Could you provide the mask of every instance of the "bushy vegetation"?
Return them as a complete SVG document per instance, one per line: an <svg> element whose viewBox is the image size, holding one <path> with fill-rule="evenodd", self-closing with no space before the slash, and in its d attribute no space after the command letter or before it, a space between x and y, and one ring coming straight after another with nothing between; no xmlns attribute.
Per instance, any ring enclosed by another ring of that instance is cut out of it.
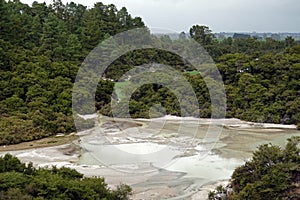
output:
<svg viewBox="0 0 300 200"><path fill-rule="evenodd" d="M118 11L114 5L105 5L101 3L97 3L91 8L71 2L65 5L59 0L50 5L35 2L30 6L19 1L10 1L0 0L0 77L0 144L13 144L37 139L59 133L72 133L75 129L72 114L71 100L73 83L81 63L90 50L94 48L103 39L122 31L137 27L145 26L139 17L133 19L124 7ZM98 107L102 105L99 99Z"/></svg>
<svg viewBox="0 0 300 200"><path fill-rule="evenodd" d="M231 187L223 188L225 187L219 186L215 191L211 191L209 195L209 199L238 200L243 199L247 200L258 199L272 200L277 199L288 199L295 200L300 198L300 150L299 145L300 141L300 137L293 137L289 139L284 149L275 145L267 144L259 146L258 150L253 153L252 159L236 169L235 170L231 178Z"/></svg>
<svg viewBox="0 0 300 200"><path fill-rule="evenodd" d="M65 167L59 168L54 167L50 169L39 168L37 169L33 167L32 163L27 164L21 163L19 159L9 154L7 154L0 158L0 199L16 199L21 200L66 199L73 200L77 199L92 200L128 200L131 193L131 188L128 186L123 184L118 186L116 190L109 189L103 178L96 177L90 178L85 177L74 169L64 168Z"/></svg>
<svg viewBox="0 0 300 200"><path fill-rule="evenodd" d="M202 44L213 57L223 79L226 92L227 102L226 117L234 117L249 121L288 124L297 124L300 129L300 82L298 77L300 77L300 45L296 43L293 39L289 37L284 41L279 41L268 38L265 40L259 40L255 38L237 39L227 38L220 41L216 40L207 29L205 34L208 34L210 39L198 39L202 36L197 36L198 31L193 31L192 37ZM193 68L175 55L153 49L147 49L147 51L137 52L143 59L131 59L137 56L130 54L125 55L113 64L106 73L107 77L117 80L126 72L130 69L143 63L162 63L171 66L176 70L183 72L183 74L193 87L198 99L200 117L211 117L211 105L209 93L203 78L203 74L197 74ZM149 84L143 86L139 89L131 96L130 109L130 114L134 117L148 117L148 110L155 104L160 103L165 107L168 114L181 115L181 108L176 97L168 88L161 85L153 84ZM184 42L182 39L172 40L166 36L162 40L168 40L175 48ZM110 114L109 103L100 108L101 112L106 115ZM116 89L122 84L131 86L125 81L116 84ZM117 94L121 100L123 95L118 88ZM201 26L195 26L190 29L201 29ZM186 88L177 88L183 93ZM167 74L160 79L168 79Z"/></svg>

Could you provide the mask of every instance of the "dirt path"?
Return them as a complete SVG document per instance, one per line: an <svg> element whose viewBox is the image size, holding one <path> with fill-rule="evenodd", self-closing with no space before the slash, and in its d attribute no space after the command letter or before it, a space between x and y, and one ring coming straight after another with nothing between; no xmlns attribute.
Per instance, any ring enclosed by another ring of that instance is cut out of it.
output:
<svg viewBox="0 0 300 200"><path fill-rule="evenodd" d="M50 147L57 146L65 144L69 144L79 139L79 137L78 136L74 134L69 134L71 135L57 136L53 136L37 140L27 142L23 142L19 144L9 145L4 145L0 146L0 152L12 151L23 150L38 148Z"/></svg>

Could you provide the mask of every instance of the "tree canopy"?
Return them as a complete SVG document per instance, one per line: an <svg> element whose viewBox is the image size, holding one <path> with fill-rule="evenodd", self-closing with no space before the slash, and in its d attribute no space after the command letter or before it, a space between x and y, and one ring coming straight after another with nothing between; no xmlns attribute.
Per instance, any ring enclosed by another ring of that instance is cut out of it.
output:
<svg viewBox="0 0 300 200"><path fill-rule="evenodd" d="M49 200L60 199L66 199L73 200L77 199L94 200L128 200L131 193L131 189L129 186L122 184L118 186L116 190L110 190L103 178L99 177L88 178L73 169L62 167L63 168L52 167L51 169L39 168L35 168L32 163L24 164L17 158L9 154L7 154L0 158L0 199L36 200L49 199Z"/></svg>
<svg viewBox="0 0 300 200"><path fill-rule="evenodd" d="M253 153L253 157L243 165L234 170L230 183L230 187L226 188L219 186L215 191L211 191L209 195L209 199L222 199L226 200L245 199L264 199L268 200L279 199L290 199L295 200L300 198L299 186L300 176L300 149L299 147L300 137L291 137L284 148L270 144L265 144L258 147L258 150Z"/></svg>
<svg viewBox="0 0 300 200"><path fill-rule="evenodd" d="M0 58L0 144L12 144L37 139L59 133L70 133L75 131L72 115L71 101L73 84L78 70L83 60L91 49L104 39L119 32L137 27L145 27L140 17L132 18L125 8L119 10L113 5L105 5L101 3L97 3L91 8L73 2L64 4L59 0L54 1L51 5L35 2L30 6L17 0L8 2L1 0L0 5L1 14L0 19Z"/></svg>

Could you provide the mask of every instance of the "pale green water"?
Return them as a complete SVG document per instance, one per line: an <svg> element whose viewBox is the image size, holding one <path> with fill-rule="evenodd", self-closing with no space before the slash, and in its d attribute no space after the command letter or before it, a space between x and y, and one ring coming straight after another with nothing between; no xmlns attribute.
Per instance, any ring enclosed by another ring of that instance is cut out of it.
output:
<svg viewBox="0 0 300 200"><path fill-rule="evenodd" d="M161 120L153 121L149 122L141 120L145 126L136 128L136 127L123 130L127 135L119 134L107 137L117 138L121 140L130 136L133 141L121 142L121 144L103 144L104 136L100 134L82 140L83 152L80 161L81 164L94 164L110 166L111 165L138 164L149 163L155 167L176 171L184 172L193 177L203 177L201 170L205 175L208 170L216 169L213 176L221 176L216 174L222 173L229 174L224 172L224 170L230 172L238 165L251 156L251 152L255 150L258 145L268 143L284 146L287 138L296 135L300 136L300 131L295 130L261 129L249 129L245 130L237 129L229 129L223 128L218 141L211 152L205 152L206 148L201 142L207 133L208 128L208 124L199 124L199 121L194 119L186 121L170 120L162 122ZM188 155L183 153L187 151L194 151ZM139 134L144 136L139 137Z"/></svg>
<svg viewBox="0 0 300 200"><path fill-rule="evenodd" d="M79 163L86 165L104 165L109 168L129 174L150 173L157 172L155 176L160 176L157 170L162 169L171 172L176 172L183 173L183 177L178 179L175 175L173 182L176 184L184 184L189 180L192 187L196 187L195 191L199 190L203 185L222 180L229 179L234 169L242 164L251 157L253 151L261 144L270 143L282 146L286 145L286 139L292 136L300 136L300 131L284 129L260 129L224 128L219 136L218 140L214 145L214 149L207 151L207 147L213 146L201 143L205 137L214 137L218 134L212 133L206 133L209 127L206 122L204 123L194 119L182 122L177 120L164 121L160 120L150 122L146 120L141 119L137 122L143 123L143 126L130 128L123 130L113 130L118 133L110 134L109 129L97 128L93 134L82 138L81 146L83 150L81 156ZM144 187L146 192L149 188L158 187L162 184L167 184L171 179L155 182L150 178L145 182L141 181L136 185ZM191 195L194 189L190 191L180 191L184 197ZM108 144L107 140L112 141L112 144Z"/></svg>

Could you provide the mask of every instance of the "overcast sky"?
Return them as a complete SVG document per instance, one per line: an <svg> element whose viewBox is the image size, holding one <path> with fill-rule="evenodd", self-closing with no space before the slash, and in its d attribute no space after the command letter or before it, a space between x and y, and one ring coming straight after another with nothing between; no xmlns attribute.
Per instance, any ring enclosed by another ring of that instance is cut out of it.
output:
<svg viewBox="0 0 300 200"><path fill-rule="evenodd" d="M177 32L188 31L191 26L195 24L208 25L213 32L254 32L300 32L300 0L102 0L98 0L106 4L115 4L119 10L124 5L132 16L140 16L149 28L156 27L173 30ZM75 2L88 6L92 6L97 0L73 0ZM31 4L34 0L21 0L22 2ZM47 3L52 3L52 0L46 0ZM61 0L65 3L70 0ZM39 2L43 2L45 0L36 0Z"/></svg>

